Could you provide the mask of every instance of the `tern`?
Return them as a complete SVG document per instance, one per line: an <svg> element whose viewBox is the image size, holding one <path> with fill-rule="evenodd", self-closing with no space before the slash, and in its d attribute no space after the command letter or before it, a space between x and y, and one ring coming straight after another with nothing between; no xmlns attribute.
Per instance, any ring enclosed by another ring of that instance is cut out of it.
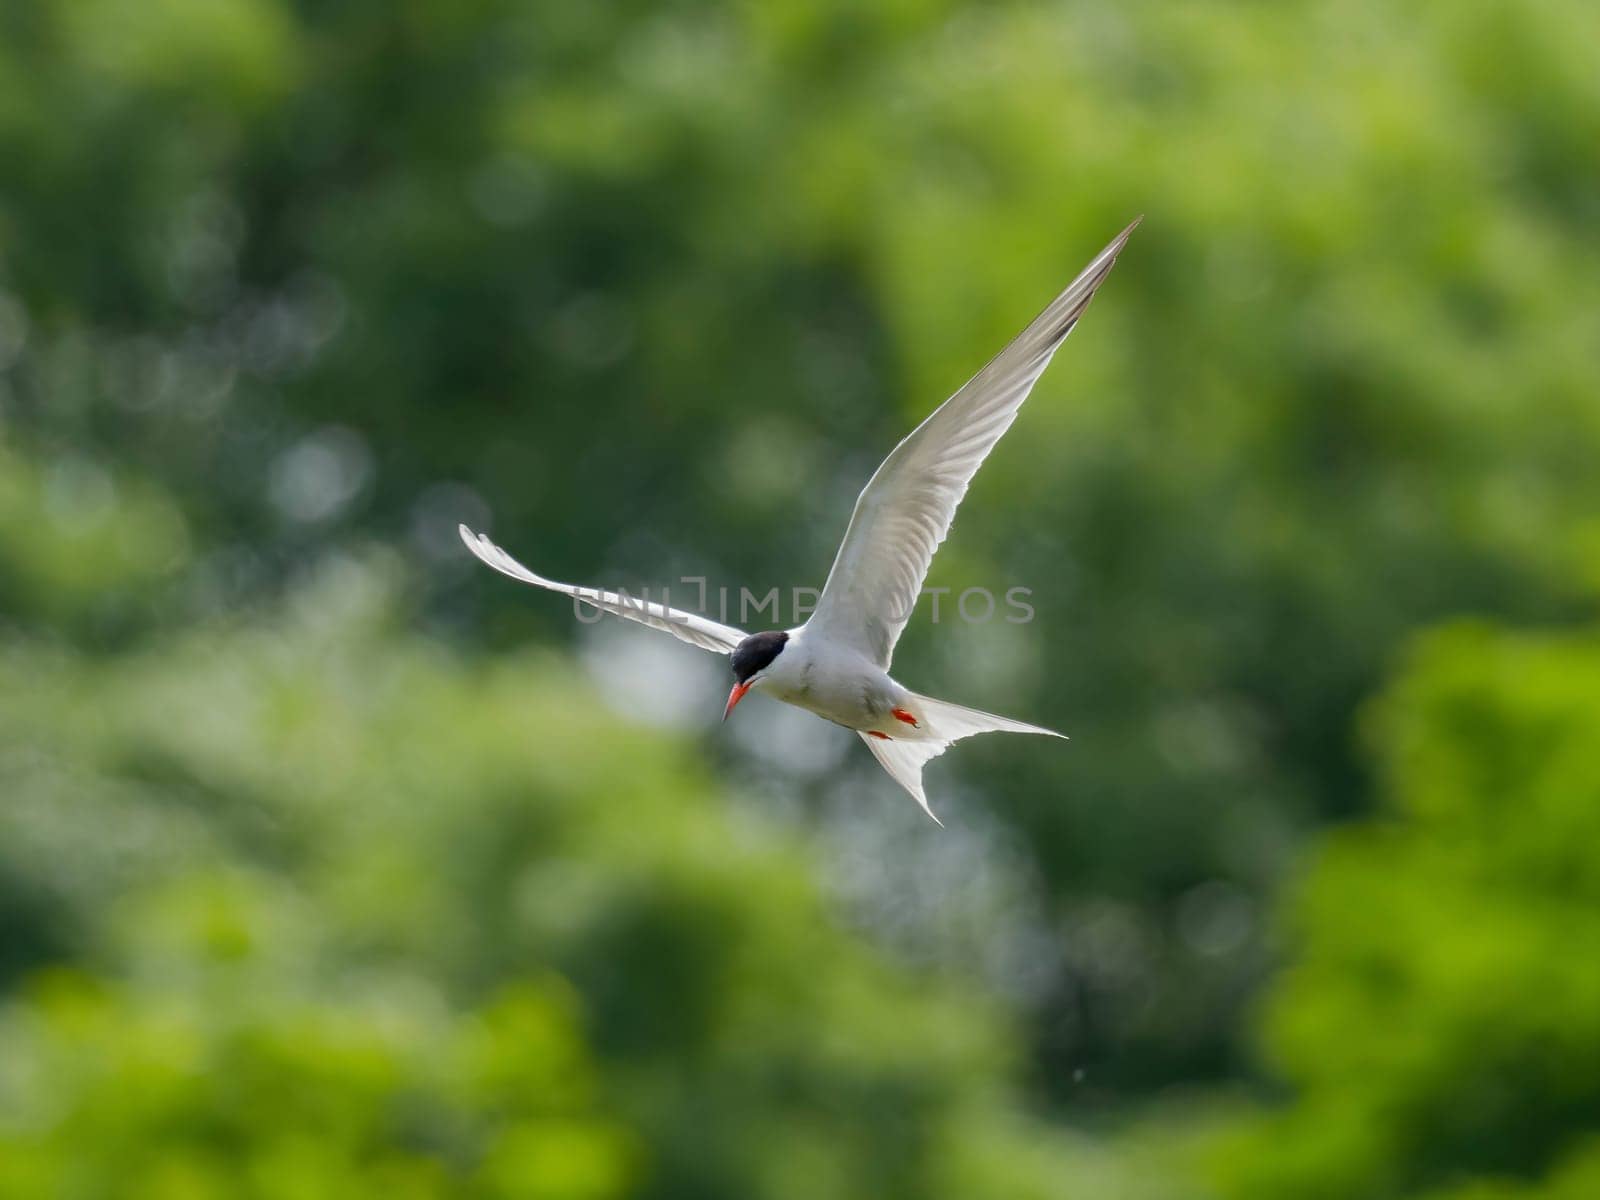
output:
<svg viewBox="0 0 1600 1200"><path fill-rule="evenodd" d="M960 739L989 731L1064 736L1055 731L914 693L888 674L895 645L913 611L931 563L977 470L1009 427L1036 382L1088 306L1138 223L1138 218L1122 231L1012 342L899 443L870 478L857 500L845 535L811 617L797 628L750 633L700 615L621 593L557 582L536 575L484 536L460 526L466 548L490 567L518 581L572 596L587 606L661 630L702 649L730 656L734 682L723 713L724 722L749 691L761 691L858 733L885 770L937 822L921 784L924 765Z"/></svg>

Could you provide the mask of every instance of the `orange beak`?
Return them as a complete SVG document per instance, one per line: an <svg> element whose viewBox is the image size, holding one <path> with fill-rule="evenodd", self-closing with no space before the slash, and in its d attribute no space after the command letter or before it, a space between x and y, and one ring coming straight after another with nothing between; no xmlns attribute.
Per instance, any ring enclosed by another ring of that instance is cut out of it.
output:
<svg viewBox="0 0 1600 1200"><path fill-rule="evenodd" d="M751 685L747 683L736 683L731 690L722 719L726 721L740 701L750 689Z"/></svg>

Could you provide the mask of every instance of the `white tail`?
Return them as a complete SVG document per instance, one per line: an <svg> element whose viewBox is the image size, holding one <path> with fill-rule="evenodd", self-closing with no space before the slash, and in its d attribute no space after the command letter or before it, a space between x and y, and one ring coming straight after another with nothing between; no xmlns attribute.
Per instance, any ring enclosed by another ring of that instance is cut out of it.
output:
<svg viewBox="0 0 1600 1200"><path fill-rule="evenodd" d="M913 696L911 708L923 719L918 732L903 738L884 739L864 733L860 735L886 772L913 797L936 823L943 825L932 811L924 792L921 777L924 766L958 740L985 732L1011 732L1066 737L1048 729L924 696Z"/></svg>

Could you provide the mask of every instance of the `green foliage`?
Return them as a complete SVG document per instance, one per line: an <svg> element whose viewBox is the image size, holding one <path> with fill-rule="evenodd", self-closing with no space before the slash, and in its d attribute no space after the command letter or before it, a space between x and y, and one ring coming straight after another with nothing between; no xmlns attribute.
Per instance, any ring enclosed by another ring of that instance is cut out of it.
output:
<svg viewBox="0 0 1600 1200"><path fill-rule="evenodd" d="M829 922L796 845L775 830L730 822L726 803L680 747L618 725L553 658L522 655L475 667L394 628L385 570L345 563L293 598L286 615L163 641L113 660L13 647L0 690L0 876L14 984L0 1055L0 1194L132 1195L143 1182L165 1195L350 1195L393 1186L403 1195L530 1196L990 1196L1041 1195L1070 1154L1020 1113L1009 1081L1016 1049L992 1007L952 986L932 991Z"/></svg>
<svg viewBox="0 0 1600 1200"><path fill-rule="evenodd" d="M1585 0L969 3L962 0L317 4L288 0L0 1L0 1181L9 1194L740 1196L1175 1196L1213 1111L1210 1083L1248 1081L1251 999L1271 965L1268 908L1289 890L1296 963L1265 1006L1268 1060L1295 1095L1224 1157L1224 1190L1242 1196L1576 1197L1596 1190L1594 902L1595 650L1587 639L1484 632L1587 615L1600 578L1600 340L1598 8ZM569 664L570 612L475 569L453 537L466 518L555 576L639 587L696 575L757 593L820 582L858 487L885 451L1137 212L1148 216L1108 287L980 478L929 583L1032 588L1032 625L914 619L896 668L915 687L1068 730L1070 747L978 742L939 764L953 826L936 844L908 836L889 784L859 785L859 757L763 785L737 734L651 733L620 717ZM1384 779L1377 802L1355 717L1419 630L1466 615L1485 621L1432 639L1373 717ZM1024 1096L1092 1123L1082 1135L1044 1128ZM1303 840L1343 821L1302 883Z"/></svg>
<svg viewBox="0 0 1600 1200"><path fill-rule="evenodd" d="M623 1194L638 1157L625 1130L594 1116L592 1071L571 1022L565 989L529 984L512 987L475 1012L452 1015L425 992L410 995L393 980L369 980L342 1003L295 996L275 970L285 965L282 947L260 945L248 906L275 903L232 885L196 889L176 904L194 929L167 930L195 943L164 947L162 959L180 970L177 979L108 988L71 973L48 974L32 984L28 1001L13 1010L7 1043L10 1083L26 1101L15 1128L0 1133L0 1196L330 1197L387 1194L407 1198L454 1196L598 1200Z"/></svg>
<svg viewBox="0 0 1600 1200"><path fill-rule="evenodd" d="M7 623L26 622L30 628L51 627L93 638L149 624L149 612L188 564L191 548L184 518L163 491L136 477L120 477L81 455L65 454L47 465L37 464L0 443L0 612Z"/></svg>
<svg viewBox="0 0 1600 1200"><path fill-rule="evenodd" d="M1514 635L1466 625L1431 636L1372 714L1388 802L1378 817L1329 838L1292 908L1297 961L1272 993L1266 1031L1271 1060L1297 1091L1294 1103L1238 1148L1228 1170L1231 1194L1247 1197L1556 1197L1590 1194L1596 1182L1595 1114L1600 1111L1600 959L1589 949L1600 942L1600 642L1596 634ZM1545 1183L1463 1183L1472 1177L1541 1180Z"/></svg>
<svg viewBox="0 0 1600 1200"><path fill-rule="evenodd" d="M280 589L306 557L357 534L407 543L426 571L429 618L494 640L571 637L568 614L467 570L450 531L468 517L556 576L658 586L686 573L756 590L817 583L869 469L915 419L958 384L1132 214L1149 216L1106 293L982 478L931 583L1032 588L1038 619L1028 627L912 624L901 670L916 686L1069 730L1070 753L978 747L953 760L1022 836L1063 941L1113 903L1140 949L1115 970L1074 959L1037 1007L1058 1083L1085 1062L1135 1087L1227 1068L1238 1001L1261 970L1259 938L1171 938L1206 895L1264 905L1307 824L1362 808L1365 782L1344 730L1395 646L1417 626L1464 610L1540 619L1569 609L1597 510L1594 308L1600 307L1594 5L1578 0L1419 6L1320 0L1275 5L844 3L306 5L169 3L0 6L0 283L28 322L9 380L18 438L47 456L102 452L172 490L196 541L195 586L142 619L162 625ZM1081 1013L1070 1032L1048 1014L1067 1005Z"/></svg>

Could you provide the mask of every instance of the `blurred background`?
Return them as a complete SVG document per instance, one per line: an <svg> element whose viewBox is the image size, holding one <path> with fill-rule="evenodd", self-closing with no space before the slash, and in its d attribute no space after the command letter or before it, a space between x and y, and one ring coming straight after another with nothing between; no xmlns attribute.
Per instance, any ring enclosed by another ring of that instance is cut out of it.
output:
<svg viewBox="0 0 1600 1200"><path fill-rule="evenodd" d="M8 1197L530 1197L540 1200L1571 1198L1600 1196L1600 76L1600 10L1585 0L961 3L956 0L689 2L0 0L0 1195ZM1032 588L1031 624L912 621L895 668L913 688L1068 731L1071 743L980 738L929 770L937 829L844 731L759 699L719 728L726 663L492 576L454 538L464 519L551 577L640 588L703 575L712 590L820 585L858 489L881 457L1140 212L1148 215L1105 289L974 486L929 585Z"/></svg>

